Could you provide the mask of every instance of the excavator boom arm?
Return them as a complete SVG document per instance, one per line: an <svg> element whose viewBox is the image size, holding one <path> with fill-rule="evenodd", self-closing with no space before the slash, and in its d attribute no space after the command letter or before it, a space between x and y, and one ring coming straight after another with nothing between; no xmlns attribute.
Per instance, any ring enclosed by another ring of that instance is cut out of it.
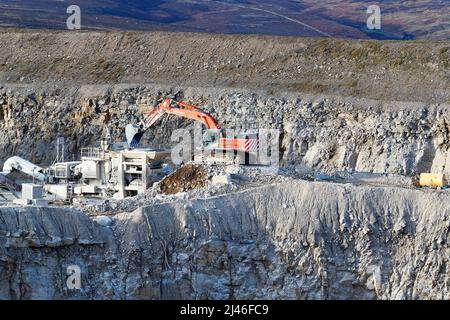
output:
<svg viewBox="0 0 450 320"><path fill-rule="evenodd" d="M142 136L157 120L161 118L164 113L171 114L201 122L209 129L220 129L220 126L214 118L208 113L194 106L182 102L178 102L166 97L166 99L156 107L151 110L145 120L139 126L133 125L127 125L126 132L128 143L132 148L138 145Z"/></svg>
<svg viewBox="0 0 450 320"><path fill-rule="evenodd" d="M164 113L175 115L186 118L201 122L209 129L220 129L220 127L216 120L208 113L196 107L182 102L178 102L171 99L167 98L159 105L151 111L147 117L145 124L144 130L146 130L152 126Z"/></svg>

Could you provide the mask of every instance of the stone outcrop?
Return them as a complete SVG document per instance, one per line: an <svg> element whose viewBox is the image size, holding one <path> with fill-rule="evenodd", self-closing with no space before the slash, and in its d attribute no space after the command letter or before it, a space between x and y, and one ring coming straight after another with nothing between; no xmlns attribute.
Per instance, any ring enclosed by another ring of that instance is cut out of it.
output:
<svg viewBox="0 0 450 320"><path fill-rule="evenodd" d="M28 209L0 208L0 298L11 299L95 298L100 299L247 299L262 298L285 299L450 299L448 267L450 216L448 194L398 188L368 187L296 180L286 183L269 185L240 192L203 199L188 200L145 206L135 211L113 215L113 225L106 226L94 222L83 213L73 209L55 208ZM82 273L82 290L69 290L66 285L67 269L71 265L79 266Z"/></svg>
<svg viewBox="0 0 450 320"><path fill-rule="evenodd" d="M262 92L237 91L229 89L186 88L182 91L176 88L148 85L135 86L83 86L78 91L71 89L48 92L37 89L33 91L21 89L0 89L0 109L2 113L0 120L0 132L3 138L0 142L1 161L12 155L18 155L37 163L51 163L55 155L54 148L56 136L60 135L66 137L68 158L77 157L81 148L96 143L102 136L105 126L109 126L114 141L125 141L124 130L127 123L135 122L160 98L177 93L183 100L199 106L212 113L225 129L280 129L280 163L284 166L304 166L323 171L350 170L411 175L426 171L450 173L449 154L449 114L450 106L446 104L433 105L424 103L386 102L355 98L323 97L290 94L275 96L270 96ZM192 127L192 121L172 116L166 116L146 133L142 143L157 147L163 147L172 144L171 137L175 129Z"/></svg>
<svg viewBox="0 0 450 320"><path fill-rule="evenodd" d="M66 138L66 160L77 159L82 147L94 146L108 130L114 142L125 142L125 125L139 120L158 100L172 94L211 113L225 129L279 129L279 163L282 169L265 176L261 170L234 183L167 196L150 192L121 202L112 200L80 209L65 207L33 208L0 206L0 299L312 299L450 299L449 258L449 198L447 190L412 189L413 181L418 172L450 173L450 98L449 71L450 55L449 42L387 42L255 36L236 36L199 34L5 31L1 33L0 60L0 168L9 156L20 156L42 167L52 163L56 156L55 143L58 136ZM166 115L145 134L142 143L153 147L171 147L173 130L184 128L193 131L192 121ZM81 289L72 289L67 285L68 271L81 270ZM239 171L220 174L239 175Z"/></svg>

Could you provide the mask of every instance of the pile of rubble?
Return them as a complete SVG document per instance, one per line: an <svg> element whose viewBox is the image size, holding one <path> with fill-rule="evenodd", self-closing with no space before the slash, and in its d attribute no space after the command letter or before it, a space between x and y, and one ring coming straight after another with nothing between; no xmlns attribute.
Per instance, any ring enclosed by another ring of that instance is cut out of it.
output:
<svg viewBox="0 0 450 320"><path fill-rule="evenodd" d="M212 197L241 191L266 185L289 181L295 179L311 180L309 175L297 172L293 170L270 167L246 167L235 165L204 165L200 166L192 163L187 163L159 182L155 183L152 187L142 194L124 199L119 200L115 199L106 199L94 204L84 203L80 203L74 206L93 216L102 215L112 215L122 212L130 212L142 207L150 206L161 203L168 203L178 201L184 201L201 198L206 199Z"/></svg>
<svg viewBox="0 0 450 320"><path fill-rule="evenodd" d="M194 189L205 187L208 183L208 176L207 172L203 166L192 164L188 164L183 166L178 170L163 179L159 184L159 188L160 192L168 195L183 192Z"/></svg>

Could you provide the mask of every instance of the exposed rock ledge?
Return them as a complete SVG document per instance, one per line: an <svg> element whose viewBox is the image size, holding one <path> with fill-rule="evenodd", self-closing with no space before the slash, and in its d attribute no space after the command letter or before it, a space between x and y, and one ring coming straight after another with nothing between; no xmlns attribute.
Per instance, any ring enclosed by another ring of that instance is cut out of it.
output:
<svg viewBox="0 0 450 320"><path fill-rule="evenodd" d="M432 192L394 188L360 187L330 183L293 181L205 199L154 205L133 212L115 215L113 227L100 226L83 213L73 209L51 208L0 208L0 299L72 298L133 299L163 299L167 298L224 299L282 298L287 299L346 299L351 298L374 299L450 299L449 259L450 197L447 192ZM71 291L66 288L67 269L68 265L79 265L82 271L82 290Z"/></svg>

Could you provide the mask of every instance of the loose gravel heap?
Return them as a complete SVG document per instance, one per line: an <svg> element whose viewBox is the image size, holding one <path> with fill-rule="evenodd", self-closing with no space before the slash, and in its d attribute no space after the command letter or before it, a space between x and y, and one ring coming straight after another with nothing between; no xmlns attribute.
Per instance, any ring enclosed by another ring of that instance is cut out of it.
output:
<svg viewBox="0 0 450 320"><path fill-rule="evenodd" d="M194 189L205 187L208 183L208 178L207 171L201 166L192 164L188 164L183 166L177 170L173 173L163 179L159 184L159 188L161 193L169 195L187 191Z"/></svg>

